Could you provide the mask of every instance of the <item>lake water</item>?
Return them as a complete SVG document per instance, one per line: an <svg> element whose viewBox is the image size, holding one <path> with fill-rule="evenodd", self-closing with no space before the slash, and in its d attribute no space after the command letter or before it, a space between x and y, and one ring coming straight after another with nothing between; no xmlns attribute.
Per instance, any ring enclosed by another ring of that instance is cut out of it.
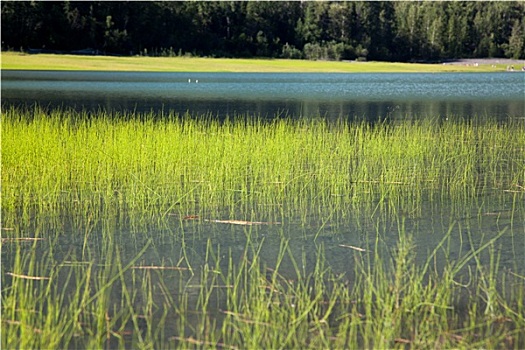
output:
<svg viewBox="0 0 525 350"><path fill-rule="evenodd" d="M277 115L297 117L322 116L329 118L343 117L375 120L379 118L456 117L468 118L477 116L501 119L525 117L525 74L519 73L360 73L356 74L276 73L163 73L141 72L19 71L2 71L2 105L33 105L70 107L92 111L107 110L149 112L172 111L183 113L211 114L221 117L238 114L259 116L271 118ZM361 247L367 243L353 240L369 236L365 233L354 235L349 232L366 231L367 224L353 225L360 219L353 219L345 224L336 223L320 224L324 218L313 217L311 226L307 226L291 219L284 235L298 240L294 246L313 253L319 241L311 240L313 234L326 241L326 248L334 251L330 255L333 267L337 265L343 270L347 264L348 253L338 247L342 242ZM414 221L416 244L422 252L432 248L451 224L460 218L446 207L451 203L442 203L438 212L434 209L423 210L425 214ZM511 225L507 219L513 206L511 195L507 200L482 198L487 203L481 213L492 214L483 219L487 225L473 229L475 237L488 226L488 232L496 232L502 227ZM511 215L519 218L506 237L513 243L505 245L506 257L510 257L506 265L510 267L516 263L514 238L525 233L525 224L522 211ZM201 237L203 228L214 237L221 237L220 241L226 246L244 247L243 235L214 235L214 231L230 231L229 226L205 224L196 229ZM283 226L260 229L282 237ZM165 245L166 252L156 251L157 256L173 256L171 245ZM389 236L395 241L396 235L387 234L398 230L394 226L383 232L387 240ZM466 217L479 217L479 208L471 212L462 214ZM197 245L205 245L210 236L205 234ZM271 250L278 250L279 244L267 242ZM520 237L518 247L525 243ZM128 254L136 253L133 248Z"/></svg>
<svg viewBox="0 0 525 350"><path fill-rule="evenodd" d="M152 301L161 308L166 297L157 285L166 286L175 300L178 291L186 293L188 306L199 305L200 290L194 287L211 263L218 262L213 268L228 272L228 253L236 263L245 258L251 250L259 252L263 266L275 268L283 242L287 243L296 262L286 256L279 270L286 278L294 279L297 268L308 273L314 270L320 254L333 272L351 282L356 259L363 256L388 262L400 240L401 230L411 237L415 261L420 267L445 236L451 233L445 247L436 254L436 270L448 262L464 258L500 234L494 244L501 269L524 274L523 248L525 244L525 215L522 192L503 192L499 189L488 189L477 197L468 199L468 206L447 199L423 202L420 213L393 217L386 214L389 210L369 212L349 212L339 217L321 214L323 207L305 217L302 213L278 219L278 225L245 226L209 221L203 219L246 219L241 215L232 218L230 208L225 208L223 216L186 220L175 214L138 225L129 223L124 217L105 219L90 228L75 212L40 220L20 219L18 231L38 235L46 240L21 247L26 256L36 252L37 257L51 256L50 272L57 266L92 264L103 267L108 255L118 252L124 266L142 251L138 265L151 266L191 266L193 271L154 271ZM243 114L271 118L277 115L294 117L363 118L370 120L387 117L393 119L432 117L489 117L501 120L525 117L525 73L358 74L156 73L25 71L2 71L2 106L33 105L71 107L76 109L145 112L174 111L180 113L209 114L220 117ZM5 245L2 256L3 271L13 271L16 260L16 245ZM179 316L170 309L166 323L166 337L179 335L173 323ZM210 307L211 313L219 319L226 305L218 290L216 310ZM253 214L257 221L274 221L279 212L274 213L258 212ZM478 268L473 258L458 276L466 279ZM487 266L491 262L486 251L479 257ZM122 296L117 293L110 305L119 305ZM147 302L137 298L137 311ZM189 324L196 316L188 315ZM362 252L349 247L367 250Z"/></svg>
<svg viewBox="0 0 525 350"><path fill-rule="evenodd" d="M328 118L364 118L370 120L387 117L398 118L436 116L443 117L458 116L467 118L489 116L493 118L523 117L525 113L525 75L519 72L509 73L359 73L355 74L299 73L186 73L43 71L3 71L1 92L4 105L30 105L35 103L52 107L58 106L97 111L101 109L123 111L174 111L180 113L209 114L220 117L236 115L254 115L269 119L281 114L294 117L322 116Z"/></svg>

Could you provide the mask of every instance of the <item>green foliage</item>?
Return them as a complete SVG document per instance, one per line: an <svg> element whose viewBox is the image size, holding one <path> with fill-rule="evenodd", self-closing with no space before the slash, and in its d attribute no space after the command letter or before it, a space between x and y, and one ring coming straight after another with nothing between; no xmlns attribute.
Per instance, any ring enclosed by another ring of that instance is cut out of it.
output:
<svg viewBox="0 0 525 350"><path fill-rule="evenodd" d="M465 1L443 2L278 2L211 2L201 1L179 2L27 2L5 1L2 5L2 49L31 49L56 52L80 50L88 48L109 54L145 54L156 56L190 53L197 56L230 57L276 57L320 59L353 59L357 57L389 61L434 60L448 58L493 57L525 58L523 39L525 3L517 1L493 2L471 2Z"/></svg>
<svg viewBox="0 0 525 350"><path fill-rule="evenodd" d="M356 59L356 53L354 49L349 45L339 42L331 41L327 43L324 42L320 44L311 44L309 43L305 44L303 51L306 58L312 60L334 60L338 61L344 59ZM366 57L368 53L366 52L359 52L362 54L358 57Z"/></svg>
<svg viewBox="0 0 525 350"><path fill-rule="evenodd" d="M286 43L283 47L281 57L287 59L301 59L303 56L302 52L293 46Z"/></svg>
<svg viewBox="0 0 525 350"><path fill-rule="evenodd" d="M516 59L520 58L525 57L525 21L520 22L517 19L514 23L508 45L505 45L504 49L507 56Z"/></svg>

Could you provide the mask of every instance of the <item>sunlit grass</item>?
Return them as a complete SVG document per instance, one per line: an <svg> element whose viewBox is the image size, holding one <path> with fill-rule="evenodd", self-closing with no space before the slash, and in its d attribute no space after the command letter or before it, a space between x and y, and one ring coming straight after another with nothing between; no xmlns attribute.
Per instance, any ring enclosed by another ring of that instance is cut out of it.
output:
<svg viewBox="0 0 525 350"><path fill-rule="evenodd" d="M349 250L355 261L343 274L335 274L326 263L324 247L320 245L314 256L295 255L288 239L282 238L275 259L269 259L260 253L266 242L255 240L256 233L246 228L246 243L240 256L234 247L222 249L209 241L199 262L190 271L184 261L179 270L139 269L144 252L152 247L148 243L133 257L126 257L117 235L85 251L85 257L71 250L58 261L52 241L44 254L36 242L30 250L19 243L11 243L3 248L9 256L7 266L2 271L2 348L191 348L196 346L228 348L290 348L305 349L334 348L473 348L522 348L525 344L524 276L501 268L499 264L500 255L494 248L506 230L496 232L486 242L476 245L457 259L446 260L444 265L436 266L437 257L454 242L453 236L461 231L454 224L421 264L416 261L410 232L400 222L396 246L389 246L372 238L364 251ZM481 254L487 254L491 263L481 263ZM308 259L313 265L311 269L303 268Z"/></svg>
<svg viewBox="0 0 525 350"><path fill-rule="evenodd" d="M522 194L525 183L525 129L519 120L506 123L427 119L370 125L364 122L329 122L319 119L299 120L279 119L265 121L247 116L220 121L208 117L168 115L158 118L153 115L125 115L102 113L91 116L72 111L24 111L9 109L4 112L2 123L2 177L4 217L66 211L73 211L83 215L106 212L164 216L174 212L187 215L197 215L227 208L248 220L255 207L280 208L281 214L308 208L327 208L338 211L367 205L373 207L387 202L399 204L403 210L417 212L426 198L453 198L465 201L487 191L515 191Z"/></svg>
<svg viewBox="0 0 525 350"><path fill-rule="evenodd" d="M41 70L84 70L107 71L152 71L175 72L335 72L343 73L362 72L477 72L500 71L505 70L505 65L499 65L495 67L489 64L476 66L408 63L368 62L317 61L301 60L271 59L235 59L213 58L165 57L125 57L58 55L46 54L31 55L17 53L5 52L2 55L2 69Z"/></svg>
<svg viewBox="0 0 525 350"><path fill-rule="evenodd" d="M495 122L489 119L428 119L371 123L363 121L326 121L320 118L264 120L244 115L220 121L210 116L98 113L91 115L70 110L10 109L2 113L2 348L303 348L524 348L525 275L507 262L519 259L523 213L525 190L525 129L522 121ZM444 203L452 210L437 241L426 253L416 249L415 236L405 221L416 228L424 210ZM329 263L333 249L345 250L352 264L336 271ZM485 197L505 203L506 212L485 213ZM336 225L346 220L367 227L360 232L340 233ZM304 236L295 238L289 231L291 225L304 228ZM512 240L512 252L500 250L502 239ZM487 227L484 214L497 215ZM235 244L222 243L222 238L234 239ZM309 220L317 220L317 227L309 228ZM232 230L215 228L230 223ZM330 223L334 230L322 231Z"/></svg>

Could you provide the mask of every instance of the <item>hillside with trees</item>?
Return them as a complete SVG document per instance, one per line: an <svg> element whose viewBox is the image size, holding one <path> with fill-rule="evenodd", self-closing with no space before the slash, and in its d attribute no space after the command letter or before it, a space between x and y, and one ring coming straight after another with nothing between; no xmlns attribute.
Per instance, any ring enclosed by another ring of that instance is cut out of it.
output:
<svg viewBox="0 0 525 350"><path fill-rule="evenodd" d="M300 2L296 1L284 2L251 1L209 2L194 1L176 2L131 2L84 1L80 2L14 1L1 1L2 50L17 50L39 52L74 52L125 55L171 56L184 55L218 57L259 57L336 60L421 61L437 61L446 59L495 57L525 59L525 2L472 2L468 1L440 2L375 2Z"/></svg>

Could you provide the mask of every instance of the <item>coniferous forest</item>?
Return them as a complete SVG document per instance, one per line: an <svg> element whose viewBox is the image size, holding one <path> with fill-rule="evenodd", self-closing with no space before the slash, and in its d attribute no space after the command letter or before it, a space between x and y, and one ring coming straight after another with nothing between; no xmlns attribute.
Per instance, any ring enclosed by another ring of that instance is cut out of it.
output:
<svg viewBox="0 0 525 350"><path fill-rule="evenodd" d="M2 50L18 50L38 52L76 52L118 55L174 56L183 55L217 57L258 57L339 60L430 61L457 58L474 58L495 57L521 59L525 58L525 2L476 2L464 1L442 2L438 1L376 2L310 2L226 1L215 2L193 1L177 2L93 1L71 2L23 1L1 1Z"/></svg>

